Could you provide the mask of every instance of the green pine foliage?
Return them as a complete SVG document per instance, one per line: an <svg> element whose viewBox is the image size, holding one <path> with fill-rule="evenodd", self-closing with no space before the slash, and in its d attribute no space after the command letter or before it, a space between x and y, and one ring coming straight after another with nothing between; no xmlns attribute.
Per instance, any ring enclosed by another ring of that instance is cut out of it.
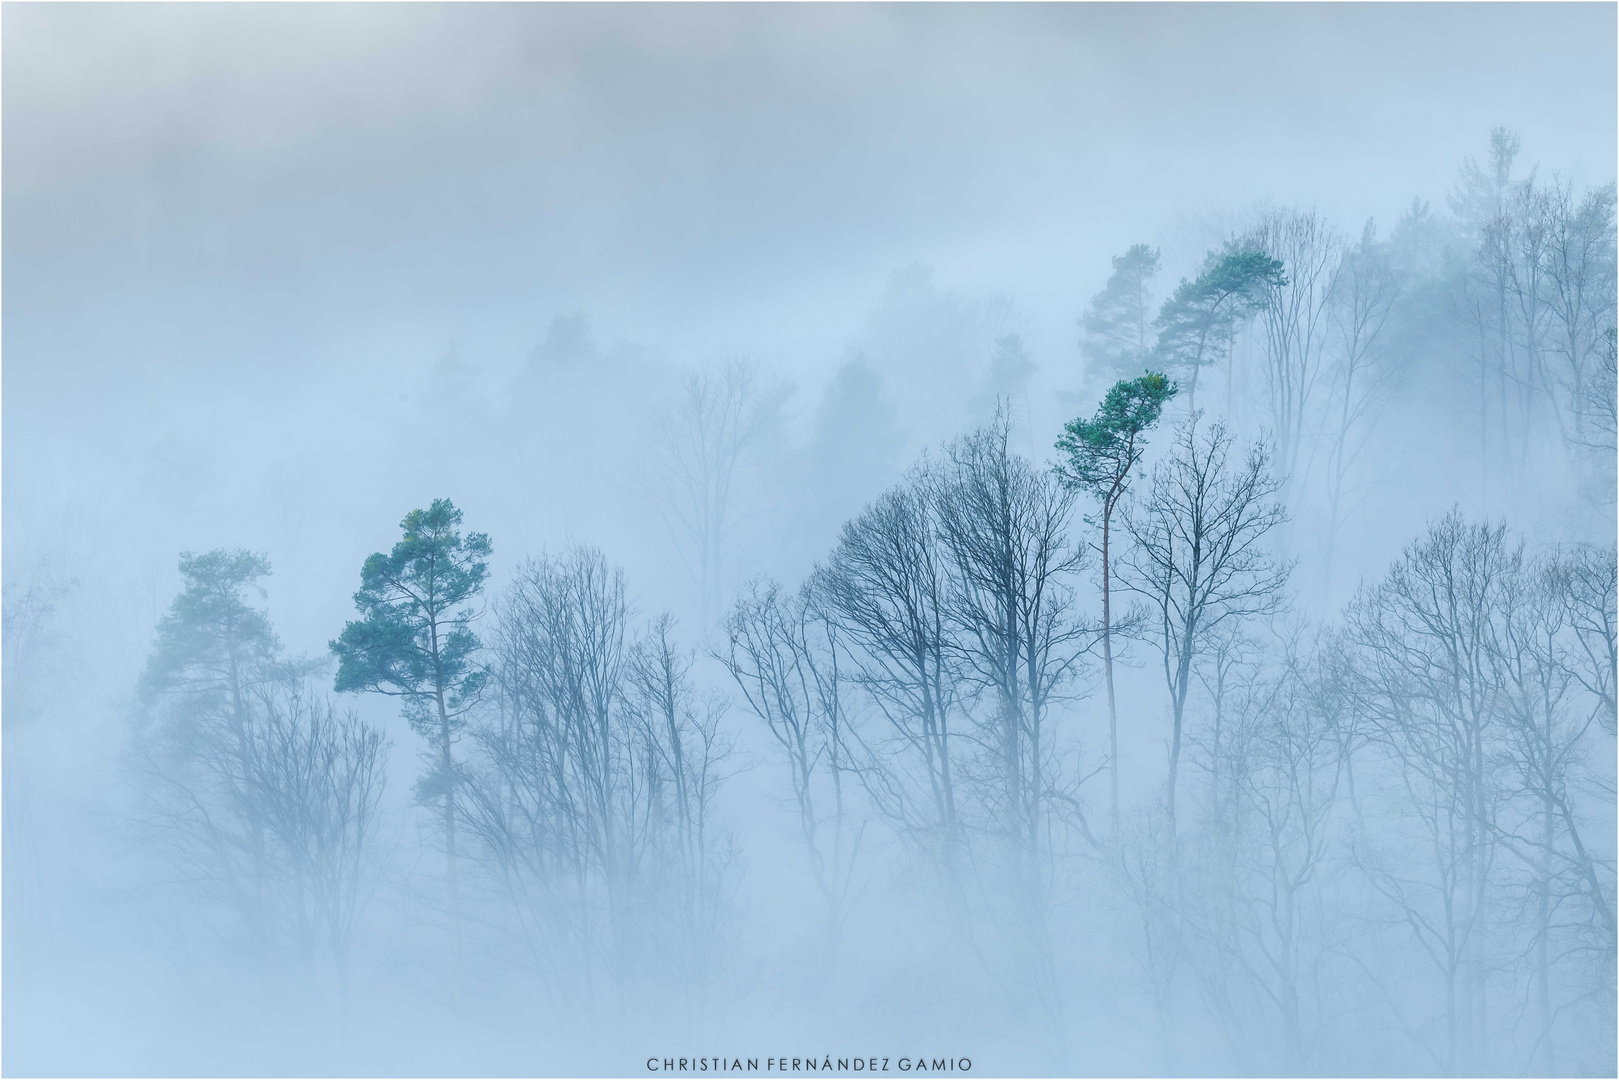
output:
<svg viewBox="0 0 1619 1080"><path fill-rule="evenodd" d="M1166 404L1177 392L1177 385L1160 373L1149 372L1137 378L1118 382L1108 392L1094 418L1069 421L1055 446L1063 456L1055 471L1066 483L1106 499L1111 491L1122 487L1125 477L1138 461L1145 448L1142 435L1156 425Z"/></svg>
<svg viewBox="0 0 1619 1080"><path fill-rule="evenodd" d="M462 512L446 499L436 499L427 510L413 509L401 522L403 536L388 554L374 553L365 561L354 601L363 618L349 622L329 647L339 662L334 688L340 692L374 692L404 698L404 712L414 731L438 744L439 763L418 786L419 798L439 796L451 781L449 747L486 682L487 674L476 658L481 645L470 625L480 612L477 603L486 582L491 545L486 533L461 534Z"/></svg>
<svg viewBox="0 0 1619 1080"><path fill-rule="evenodd" d="M1159 331L1153 355L1162 367L1189 370L1195 383L1197 374L1229 341L1239 322L1261 309L1270 290L1282 288L1287 284L1283 263L1263 252L1228 249L1222 252L1211 252L1203 269L1194 280L1183 279L1172 296L1165 301L1154 324Z"/></svg>
<svg viewBox="0 0 1619 1080"><path fill-rule="evenodd" d="M480 643L469 625L477 613L472 606L486 582L491 544L485 533L460 534L462 514L448 499L436 499L427 510L412 510L401 523L404 535L389 554L373 553L362 566L361 587L353 599L363 618L346 624L341 636L329 646L340 662L335 685L337 691L368 691L400 696L412 701L433 701L442 693L447 707L460 712L479 692L486 676L473 660Z"/></svg>

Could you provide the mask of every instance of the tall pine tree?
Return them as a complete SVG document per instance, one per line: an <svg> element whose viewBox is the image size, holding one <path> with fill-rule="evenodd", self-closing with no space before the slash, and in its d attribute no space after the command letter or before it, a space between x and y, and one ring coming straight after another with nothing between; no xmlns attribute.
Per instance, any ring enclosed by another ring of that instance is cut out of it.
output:
<svg viewBox="0 0 1619 1080"><path fill-rule="evenodd" d="M475 657L481 645L470 625L480 612L477 603L485 584L491 545L486 533L461 534L462 513L448 499L436 499L427 510L412 510L401 523L403 537L388 554L372 553L361 569L361 588L353 597L362 619L350 622L330 647L340 662L334 689L340 692L370 691L403 698L404 714L414 730L432 745L415 792L422 803L440 803L446 859L448 905L454 931L454 960L459 977L459 906L456 859L456 791L459 775L453 752L456 737L488 676Z"/></svg>
<svg viewBox="0 0 1619 1080"><path fill-rule="evenodd" d="M1055 470L1066 485L1098 497L1102 507L1103 653L1109 712L1111 821L1115 839L1118 835L1119 813L1117 756L1117 727L1111 641L1112 626L1110 598L1110 528L1113 513L1127 490L1130 472L1140 460L1145 448L1145 433L1157 424L1166 403L1177 391L1176 385L1160 374L1150 372L1138 378L1116 383L1109 391L1096 415L1091 420L1077 419L1067 424L1055 447L1065 456Z"/></svg>

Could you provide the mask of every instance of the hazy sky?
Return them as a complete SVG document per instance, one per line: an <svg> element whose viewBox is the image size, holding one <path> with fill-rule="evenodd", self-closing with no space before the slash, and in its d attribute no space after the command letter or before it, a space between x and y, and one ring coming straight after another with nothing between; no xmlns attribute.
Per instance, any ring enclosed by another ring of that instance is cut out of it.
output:
<svg viewBox="0 0 1619 1080"><path fill-rule="evenodd" d="M1615 155L1614 5L578 5L6 5L4 9L4 301L7 407L74 407L97 387L115 397L177 377L200 391L225 371L280 387L283 374L460 347L517 358L557 311L588 310L604 335L651 342L682 361L735 348L792 367L831 361L896 268L923 262L950 288L1013 294L1058 348L1113 253L1188 214L1268 199L1314 202L1344 224L1392 218L1413 195L1441 198L1462 156L1479 151L1495 123L1524 132L1526 159L1554 163L1587 184L1611 177Z"/></svg>

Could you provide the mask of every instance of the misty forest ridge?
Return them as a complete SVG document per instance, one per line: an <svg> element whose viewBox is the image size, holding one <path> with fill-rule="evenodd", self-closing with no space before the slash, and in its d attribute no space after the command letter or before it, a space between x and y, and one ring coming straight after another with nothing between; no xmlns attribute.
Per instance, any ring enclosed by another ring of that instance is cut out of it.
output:
<svg viewBox="0 0 1619 1080"><path fill-rule="evenodd" d="M383 6L5 7L4 1070L11 1075L643 1075L672 1062L902 1060L974 1075L1614 1075L1616 1058L1619 295L1612 6L803 7Z"/></svg>

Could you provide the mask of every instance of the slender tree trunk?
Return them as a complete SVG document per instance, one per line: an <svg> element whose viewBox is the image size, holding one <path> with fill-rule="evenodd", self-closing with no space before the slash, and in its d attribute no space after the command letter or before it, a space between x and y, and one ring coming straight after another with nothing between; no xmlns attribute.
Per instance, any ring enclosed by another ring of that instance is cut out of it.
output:
<svg viewBox="0 0 1619 1080"><path fill-rule="evenodd" d="M462 949L457 875L456 808L453 785L445 790L443 823L446 849L447 896L452 928L452 980L458 988L461 981ZM437 698L441 721L441 765L447 777L453 777L453 766L448 719L441 690Z"/></svg>
<svg viewBox="0 0 1619 1080"><path fill-rule="evenodd" d="M445 700L444 679L440 663L440 643L436 618L430 628L430 640L434 665L435 702L440 720L440 753L445 786L443 820L446 854L446 886L452 938L451 947L452 983L457 992L461 986L462 964L462 948L457 875L456 830L456 808L454 794L454 772L449 718Z"/></svg>
<svg viewBox="0 0 1619 1080"><path fill-rule="evenodd" d="M1190 633L1188 633L1172 702L1173 716L1172 740L1170 753L1167 798L1167 807L1172 859L1178 861L1178 835L1176 813L1176 795L1179 757L1181 752L1183 714L1190 681Z"/></svg>
<svg viewBox="0 0 1619 1080"><path fill-rule="evenodd" d="M1456 965L1452 957L1447 970L1446 987L1446 1009L1447 1043L1446 1066L1447 1076L1458 1076L1457 1057L1457 1032Z"/></svg>
<svg viewBox="0 0 1619 1080"><path fill-rule="evenodd" d="M1538 1010L1541 1028L1540 1041L1542 1074L1546 1076L1554 1076L1556 1069L1552 1029L1553 1019L1550 1000L1549 926L1550 910L1550 880L1549 855L1554 835L1554 821L1553 810L1549 799L1543 799L1542 846L1537 868L1537 929L1536 952Z"/></svg>
<svg viewBox="0 0 1619 1080"><path fill-rule="evenodd" d="M1486 959L1483 954L1483 937L1477 932L1484 907L1488 873L1488 860L1484 846L1487 840L1486 832L1485 773L1482 732L1482 726L1475 728L1473 739L1474 848L1473 896L1470 907L1469 945L1473 959L1473 987L1472 996L1474 1012L1472 1021L1473 1069L1482 1070L1487 1059L1490 1034L1487 1007Z"/></svg>
<svg viewBox="0 0 1619 1080"><path fill-rule="evenodd" d="M1111 648L1110 590L1110 521L1114 503L1110 500L1104 509L1102 546L1103 642L1105 676L1108 704L1109 726L1109 759L1111 834L1116 844L1120 826L1117 728L1113 662Z"/></svg>

